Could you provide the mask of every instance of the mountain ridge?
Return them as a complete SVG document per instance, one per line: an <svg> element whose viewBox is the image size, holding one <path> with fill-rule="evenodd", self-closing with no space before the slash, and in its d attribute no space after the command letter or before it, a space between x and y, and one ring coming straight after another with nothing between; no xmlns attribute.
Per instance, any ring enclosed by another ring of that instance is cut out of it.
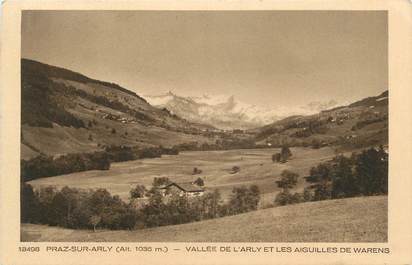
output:
<svg viewBox="0 0 412 265"><path fill-rule="evenodd" d="M301 115L291 116L259 128L253 131L256 135L257 142L261 144L281 145L283 144L321 147L327 145L340 145L353 148L360 148L379 144L388 145L388 89L378 95L361 99L349 104L328 109L312 115Z"/></svg>
<svg viewBox="0 0 412 265"><path fill-rule="evenodd" d="M302 114L312 114L317 112L337 105L337 101L331 100L324 102L311 102L304 106L293 108L278 107L274 108L266 107L266 108L255 105L242 102L236 99L234 95L227 96L223 95L210 95L204 94L200 96L181 96L169 91L169 92L157 95L143 95L144 98L153 105L162 108L166 108L170 111L190 121L198 121L222 129L248 129L257 128L276 121L291 115Z"/></svg>
<svg viewBox="0 0 412 265"><path fill-rule="evenodd" d="M143 146L170 146L193 141L206 142L213 141L210 137L205 135L203 131L212 128L198 123L193 123L172 114L168 110L153 107L142 97L118 85L89 78L81 74L62 68L56 67L32 60L21 59L21 142L22 158L29 158L42 153L49 155L59 155L67 153L90 152L101 150L110 145Z"/></svg>

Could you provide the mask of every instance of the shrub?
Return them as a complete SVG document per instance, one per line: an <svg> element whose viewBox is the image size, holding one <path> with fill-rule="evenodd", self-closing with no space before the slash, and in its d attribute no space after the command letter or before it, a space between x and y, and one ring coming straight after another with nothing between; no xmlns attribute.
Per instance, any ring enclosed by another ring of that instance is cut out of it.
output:
<svg viewBox="0 0 412 265"><path fill-rule="evenodd" d="M142 185L136 185L135 188L131 189L130 192L130 197L133 198L143 198L145 195L147 191L146 187Z"/></svg>
<svg viewBox="0 0 412 265"><path fill-rule="evenodd" d="M292 152L290 151L289 147L285 146L282 146L281 151L281 157L286 159L286 160L290 158L292 156Z"/></svg>
<svg viewBox="0 0 412 265"><path fill-rule="evenodd" d="M238 166L233 166L231 170L231 174L234 174L239 172L240 171L240 167Z"/></svg>
<svg viewBox="0 0 412 265"><path fill-rule="evenodd" d="M282 191L276 195L275 200L275 204L283 206L284 205L290 204L292 200L292 195L289 190L284 190Z"/></svg>
<svg viewBox="0 0 412 265"><path fill-rule="evenodd" d="M288 170L284 170L281 174L281 179L277 181L276 182L278 187L285 190L293 188L297 183L299 175L298 174Z"/></svg>
<svg viewBox="0 0 412 265"><path fill-rule="evenodd" d="M202 170L201 170L196 167L194 167L193 170L192 175L195 175L203 173L202 172Z"/></svg>
<svg viewBox="0 0 412 265"><path fill-rule="evenodd" d="M194 181L194 185L195 184L199 186L204 186L204 182L202 178L198 177L200 178L198 178Z"/></svg>
<svg viewBox="0 0 412 265"><path fill-rule="evenodd" d="M283 146L280 153L276 153L272 155L272 161L275 162L285 163L292 155L291 151L290 151L289 147L285 146Z"/></svg>
<svg viewBox="0 0 412 265"><path fill-rule="evenodd" d="M311 189L307 188L305 188L302 195L303 199L303 201L308 202L308 201L312 201L314 197L313 192L312 193Z"/></svg>
<svg viewBox="0 0 412 265"><path fill-rule="evenodd" d="M237 214L246 212L256 210L260 199L260 193L259 189L256 185L252 185L248 188L244 186L233 188L232 192L231 197L228 204L230 214Z"/></svg>
<svg viewBox="0 0 412 265"><path fill-rule="evenodd" d="M281 154L280 153L276 153L272 155L272 161L275 162L280 162L281 158Z"/></svg>

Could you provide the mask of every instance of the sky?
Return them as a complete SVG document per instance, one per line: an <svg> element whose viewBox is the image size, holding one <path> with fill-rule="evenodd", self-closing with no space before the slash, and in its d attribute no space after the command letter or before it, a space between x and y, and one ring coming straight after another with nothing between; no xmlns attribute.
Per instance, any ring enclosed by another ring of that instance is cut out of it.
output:
<svg viewBox="0 0 412 265"><path fill-rule="evenodd" d="M383 11L39 11L23 11L22 19L21 46L22 57L69 69L93 78L116 83L141 95L154 95L172 91L181 96L220 95L234 95L238 100L263 107L303 105L313 101L327 101L333 99L339 102L350 102L364 97L377 95L388 88L388 51L387 13Z"/></svg>

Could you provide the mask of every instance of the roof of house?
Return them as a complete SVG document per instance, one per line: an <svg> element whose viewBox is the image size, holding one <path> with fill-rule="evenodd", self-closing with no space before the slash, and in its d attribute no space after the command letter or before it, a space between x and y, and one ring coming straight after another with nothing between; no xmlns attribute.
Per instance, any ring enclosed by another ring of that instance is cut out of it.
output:
<svg viewBox="0 0 412 265"><path fill-rule="evenodd" d="M178 183L173 182L160 188L161 189L165 189L171 186L175 186L180 189L187 192L203 192L204 190L204 189L190 182Z"/></svg>

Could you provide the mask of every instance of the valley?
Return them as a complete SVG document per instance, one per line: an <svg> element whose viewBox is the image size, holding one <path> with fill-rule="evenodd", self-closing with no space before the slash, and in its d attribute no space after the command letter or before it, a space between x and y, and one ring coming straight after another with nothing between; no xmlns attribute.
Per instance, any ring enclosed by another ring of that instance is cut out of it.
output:
<svg viewBox="0 0 412 265"><path fill-rule="evenodd" d="M317 111L285 117L273 111L265 112L252 106L240 104L232 97L217 104L206 103L212 98L186 98L168 93L173 100L161 104L152 97L148 100L116 84L93 79L72 71L30 60L22 59L21 167L22 193L26 196L23 205L27 214L23 219L29 222L76 228L75 230L22 223L22 241L88 241L204 241L295 242L299 241L334 242L382 242L387 240L387 185L388 129L388 91L342 106L331 100L327 104L307 103ZM161 185L154 186L154 180L163 178L176 184L188 183L192 186L199 177L203 183L200 199L193 201L184 195L168 201ZM371 172L380 179L374 183L370 170L362 167L364 160L375 165L379 170ZM131 201L130 190L143 185L146 191ZM293 154L284 160L273 158L287 149ZM81 229L86 228L96 230L100 225L103 229L96 233ZM367 194L379 196L348 198ZM305 178L309 176L315 180L310 183ZM369 191L369 182L375 186ZM366 214L359 217L359 210ZM355 182L357 177L363 181Z"/></svg>
<svg viewBox="0 0 412 265"><path fill-rule="evenodd" d="M303 177L309 173L310 168L323 161L329 160L335 156L335 150L329 147L315 149L298 147L291 149L293 156L287 164L272 163L271 156L276 152L280 152L278 148L262 149L246 149L222 151L192 151L182 152L178 155L165 155L160 158L148 159L116 163L112 163L110 170L94 170L74 173L55 177L41 178L28 182L35 188L52 185L61 188L65 186L84 189L91 189L104 188L114 195L118 195L126 202L129 198L129 190L137 184L150 188L155 177L166 177L175 182L193 182L198 176L204 180L206 190L212 191L218 188L225 200L229 197L233 188L242 185L248 186L254 184L260 188L262 195L262 206L271 205L276 195L280 190L275 183L283 170L288 169L300 174L297 190L302 191L305 184ZM198 175L192 175L194 166L203 171ZM235 165L241 169L238 173L232 174L231 170Z"/></svg>

